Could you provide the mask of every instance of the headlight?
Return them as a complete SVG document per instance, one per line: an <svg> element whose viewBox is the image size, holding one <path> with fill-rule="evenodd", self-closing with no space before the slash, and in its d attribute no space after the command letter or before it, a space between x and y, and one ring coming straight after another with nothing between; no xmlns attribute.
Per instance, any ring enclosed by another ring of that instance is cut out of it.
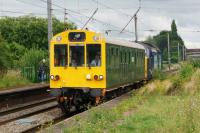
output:
<svg viewBox="0 0 200 133"><path fill-rule="evenodd" d="M99 75L99 80L103 80L103 75Z"/></svg>
<svg viewBox="0 0 200 133"><path fill-rule="evenodd" d="M51 80L54 80L54 76L52 75L50 76Z"/></svg>
<svg viewBox="0 0 200 133"><path fill-rule="evenodd" d="M91 75L89 74L87 74L86 77L87 80L91 80Z"/></svg>

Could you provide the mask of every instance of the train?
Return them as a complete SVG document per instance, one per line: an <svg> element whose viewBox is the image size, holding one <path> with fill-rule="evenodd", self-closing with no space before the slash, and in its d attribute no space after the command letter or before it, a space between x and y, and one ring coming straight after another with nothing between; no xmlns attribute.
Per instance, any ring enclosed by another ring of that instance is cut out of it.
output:
<svg viewBox="0 0 200 133"><path fill-rule="evenodd" d="M119 89L123 89L124 87L138 82L150 80L153 74L153 70L160 68L161 64L160 53L158 49L154 46L146 43L140 42L134 42L117 39L112 39L104 36L103 34L87 30L67 30L58 34L53 37L50 43L50 86L52 94L57 97L57 100L60 106L63 111L68 112L73 108L80 109L80 107L85 107L89 104L93 104L95 105L101 102L106 96L109 93Z"/></svg>

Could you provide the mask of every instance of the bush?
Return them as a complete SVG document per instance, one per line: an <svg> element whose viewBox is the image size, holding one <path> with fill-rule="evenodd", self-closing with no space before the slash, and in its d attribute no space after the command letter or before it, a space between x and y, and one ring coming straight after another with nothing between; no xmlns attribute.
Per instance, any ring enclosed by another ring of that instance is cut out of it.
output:
<svg viewBox="0 0 200 133"><path fill-rule="evenodd" d="M11 66L12 62L12 60L10 54L9 48L7 42L6 43L0 35L0 48L1 52L0 59L0 76L1 76L6 73L7 69Z"/></svg>
<svg viewBox="0 0 200 133"><path fill-rule="evenodd" d="M47 50L43 51L45 50L38 50L32 49L28 51L26 51L26 52L22 57L20 61L20 66L21 68L28 67L33 67L37 68L39 67L39 63L43 60L41 59L47 59L48 55L48 54Z"/></svg>
<svg viewBox="0 0 200 133"><path fill-rule="evenodd" d="M192 64L188 63L184 63L181 67L181 68L178 74L179 74L178 78L179 76L182 81L186 81L186 80L190 79L194 71L194 68Z"/></svg>

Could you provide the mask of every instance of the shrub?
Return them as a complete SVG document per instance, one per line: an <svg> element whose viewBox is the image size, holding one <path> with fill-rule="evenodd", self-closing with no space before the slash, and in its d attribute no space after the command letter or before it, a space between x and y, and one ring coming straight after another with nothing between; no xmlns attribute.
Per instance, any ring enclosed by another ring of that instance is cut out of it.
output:
<svg viewBox="0 0 200 133"><path fill-rule="evenodd" d="M1 52L0 61L0 76L1 76L6 73L7 69L11 66L12 62L11 56L10 55L9 48L7 44L7 41L6 43L0 35L0 48Z"/></svg>
<svg viewBox="0 0 200 133"><path fill-rule="evenodd" d="M182 81L186 81L186 80L190 79L194 71L194 68L192 64L188 63L184 63L181 67L181 68L178 74L179 74L179 76Z"/></svg>
<svg viewBox="0 0 200 133"><path fill-rule="evenodd" d="M32 49L30 50L25 52L25 53L22 57L20 61L20 66L21 68L28 67L33 67L38 68L39 64L42 60L43 59L47 59L48 55L48 52L43 50L38 50Z"/></svg>

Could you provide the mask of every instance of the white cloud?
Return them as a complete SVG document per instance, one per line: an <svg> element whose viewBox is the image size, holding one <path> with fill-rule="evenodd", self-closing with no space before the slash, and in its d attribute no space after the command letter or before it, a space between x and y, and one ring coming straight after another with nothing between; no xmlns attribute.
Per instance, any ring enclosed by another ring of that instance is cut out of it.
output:
<svg viewBox="0 0 200 133"><path fill-rule="evenodd" d="M200 33L196 32L189 32L191 31L200 30L199 24L200 20L199 15L200 17L200 1L198 0L142 0L142 8L138 15L138 21L139 39L143 40L150 35L154 35L159 32L149 32L143 31L152 29L157 30L169 30L171 23L172 19L176 19L178 31L184 41L187 47L192 48L192 47L197 48L200 41ZM92 21L87 25L90 29L103 32L108 29L115 30L120 30L127 23L130 18L121 14L121 13L108 9L100 4L95 3L90 0L73 0L57 1L51 0L55 3L65 8L72 9L87 15L89 17L98 6L99 10L95 16L95 18L109 24L102 24L96 21ZM18 2L15 0L0 0L0 10L8 10L17 11L38 13L42 13L46 14L46 9L34 6L34 5L38 5L46 7L46 4L38 0L19 0L22 1L32 3L32 5L25 4ZM115 9L130 15L133 15L138 7L138 0L98 0L99 2L109 6ZM85 22L89 19L79 15L71 14L74 18L68 16L70 20L74 21L81 28ZM127 33L119 34L119 31L113 31L110 36L129 39L133 40L134 34L132 33ZM62 8L59 12L53 10L54 15L60 19L63 20ZM133 22L125 29L133 33L134 29ZM2 13L1 11L0 16L7 15L16 16L21 14ZM58 9L58 7L53 6L53 9ZM46 17L45 15L41 17ZM115 25L115 27L110 25Z"/></svg>

